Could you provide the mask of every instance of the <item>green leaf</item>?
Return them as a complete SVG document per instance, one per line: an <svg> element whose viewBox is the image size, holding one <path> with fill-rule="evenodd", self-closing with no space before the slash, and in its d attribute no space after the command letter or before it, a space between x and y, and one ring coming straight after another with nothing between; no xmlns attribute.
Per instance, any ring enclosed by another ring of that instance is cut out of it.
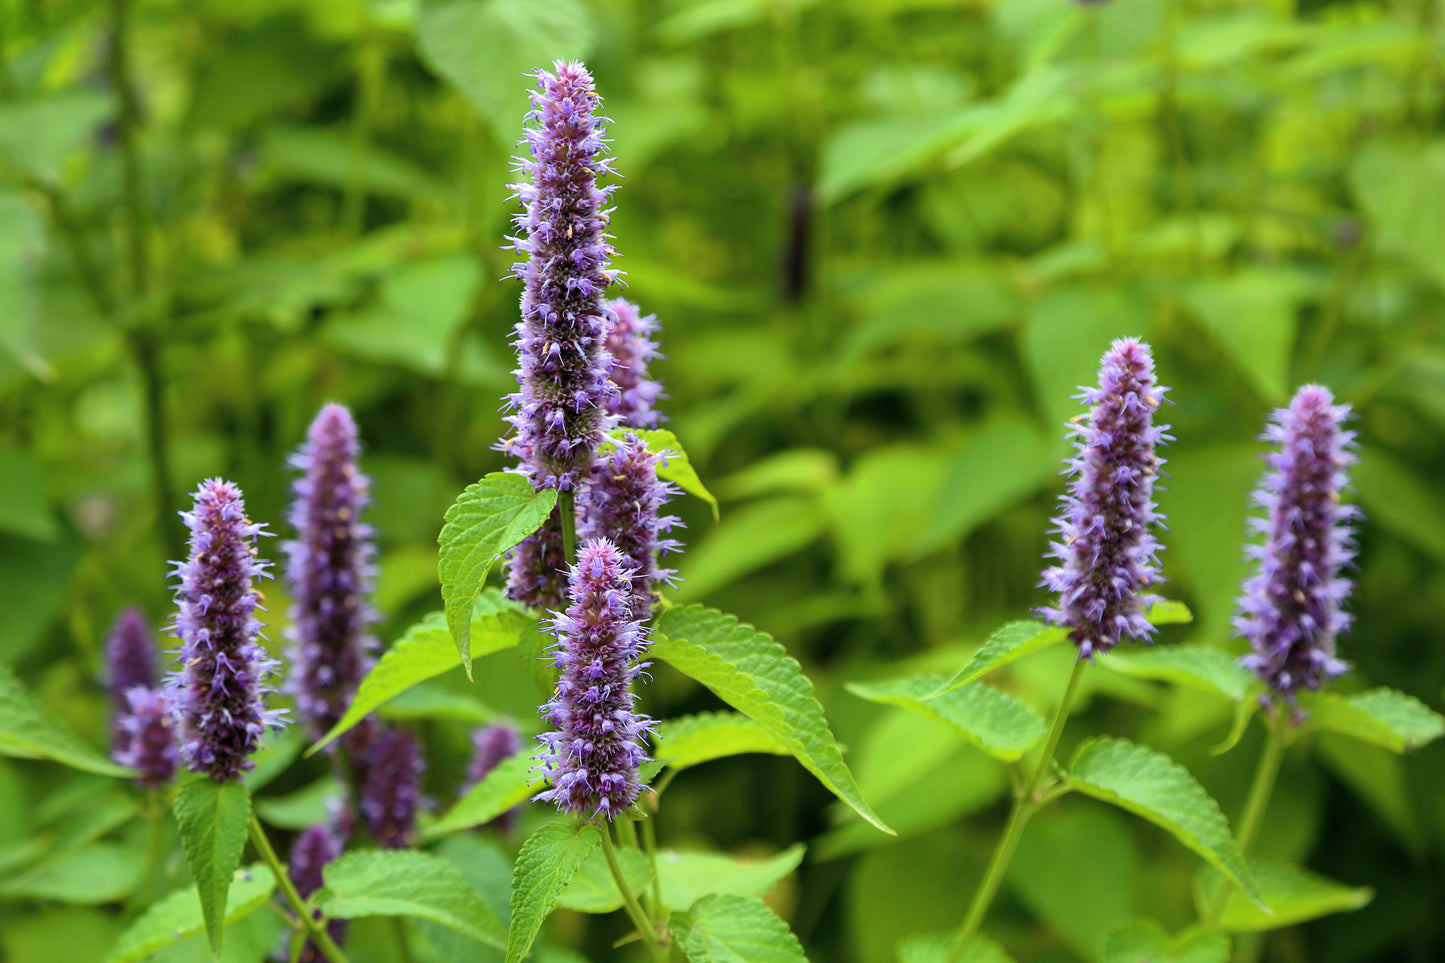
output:
<svg viewBox="0 0 1445 963"><path fill-rule="evenodd" d="M422 684L398 694L375 711L386 720L403 721L425 719L445 719L477 725L483 725L493 722L498 716L498 712L473 696L446 691L443 687Z"/></svg>
<svg viewBox="0 0 1445 963"><path fill-rule="evenodd" d="M54 901L75 905L93 905L119 901L129 895L140 881L143 869L140 858L132 851L114 844L100 843L76 852L24 877L0 886L0 897L12 899L23 898Z"/></svg>
<svg viewBox="0 0 1445 963"><path fill-rule="evenodd" d="M1202 927L1194 927L1173 938L1154 920L1138 920L1110 934L1103 946L1103 963L1229 963L1230 941L1225 935Z"/></svg>
<svg viewBox="0 0 1445 963"><path fill-rule="evenodd" d="M445 514L445 523L438 537L440 549L438 569L445 606L446 621L469 678L471 673L470 617L490 566L506 552L541 527L557 503L558 493L552 489L534 491L529 480L516 473L494 472L466 488Z"/></svg>
<svg viewBox="0 0 1445 963"><path fill-rule="evenodd" d="M424 852L405 850L373 850L348 853L323 869L325 888L315 897L318 908L329 916L350 919L373 916L408 916L434 922L491 946L502 948L506 942L503 926L455 866L443 859Z"/></svg>
<svg viewBox="0 0 1445 963"><path fill-rule="evenodd" d="M34 455L26 451L0 448L0 530L25 538L45 542L54 542L60 533L45 496L45 477L39 461ZM4 225L6 218L0 212L0 225Z"/></svg>
<svg viewBox="0 0 1445 963"><path fill-rule="evenodd" d="M661 480L674 483L682 490L701 499L710 505L715 522L719 519L718 501L701 481L687 454L672 431L664 429L615 429L609 433L602 446L601 451L611 450L629 434L635 434L643 441L650 452L665 455L664 459L659 466L657 474Z"/></svg>
<svg viewBox="0 0 1445 963"><path fill-rule="evenodd" d="M1069 768L1068 781L1075 790L1121 807L1164 828L1256 899L1258 893L1232 835L1228 822L1217 804L1184 767L1156 751L1121 739L1097 736L1080 745Z"/></svg>
<svg viewBox="0 0 1445 963"><path fill-rule="evenodd" d="M191 874L195 881L210 943L215 954L220 952L223 924L226 917L227 895L246 842L251 814L251 800L247 789L239 782L218 783L206 776L196 776L181 785L174 807L180 838Z"/></svg>
<svg viewBox="0 0 1445 963"><path fill-rule="evenodd" d="M130 770L112 763L86 744L65 730L42 710L10 667L0 662L0 755L22 758L54 760L77 769L109 776L126 777L134 775Z"/></svg>
<svg viewBox="0 0 1445 963"><path fill-rule="evenodd" d="M806 963L806 957L798 940L785 923L759 900L728 894L714 894L702 897L685 913L673 913L668 927L690 963Z"/></svg>
<svg viewBox="0 0 1445 963"><path fill-rule="evenodd" d="M98 796L89 795L83 806L60 825L52 839L30 839L22 851L28 858L15 861L17 866L29 862L24 873L10 880L7 885L20 883L50 866L60 862L129 821L138 813L139 805L134 796L116 791ZM0 876L8 875L5 867L0 866Z"/></svg>
<svg viewBox="0 0 1445 963"><path fill-rule="evenodd" d="M761 899L765 897L778 882L793 872L802 861L806 848L801 842L767 859L753 859L716 853L692 852L664 849L657 854L658 872L664 907L670 910L681 910L692 906L696 901L709 894L724 894Z"/></svg>
<svg viewBox="0 0 1445 963"><path fill-rule="evenodd" d="M1372 523L1377 524L1432 555L1438 560L1445 560L1445 508L1440 499L1438 489L1429 484L1412 469L1373 447L1362 452L1359 461L1351 471L1351 480ZM1445 271L1441 271L1442 285L1445 285Z"/></svg>
<svg viewBox="0 0 1445 963"><path fill-rule="evenodd" d="M1155 627L1176 624L1184 624L1192 622L1193 616L1190 610L1184 603L1174 600L1164 599L1151 606L1145 614L1147 620Z"/></svg>
<svg viewBox="0 0 1445 963"><path fill-rule="evenodd" d="M528 954L543 922L570 881L600 842L599 830L592 824L560 822L547 823L534 833L524 844L517 857L513 872L513 889L511 901L511 921L506 943L506 963L516 963Z"/></svg>
<svg viewBox="0 0 1445 963"><path fill-rule="evenodd" d="M777 755L791 755L790 750L783 746L757 721L739 713L718 711L694 714L660 722L653 738L655 758L660 762L679 770L717 759L745 753L765 753Z"/></svg>
<svg viewBox="0 0 1445 963"><path fill-rule="evenodd" d="M1214 646L1195 644L1120 648L1101 657L1098 662L1105 667L1128 676L1168 682L1236 700L1244 699L1254 677L1238 663L1237 658Z"/></svg>
<svg viewBox="0 0 1445 963"><path fill-rule="evenodd" d="M87 143L97 126L116 110L113 98L98 90L77 86L44 98L19 103L11 102L0 108L0 157L21 170L51 184L58 184L62 175L62 168L69 155Z"/></svg>
<svg viewBox="0 0 1445 963"><path fill-rule="evenodd" d="M1402 257L1441 286L1445 288L1445 269L1432 254L1445 240L1445 144L1438 140L1407 146L1397 141L1374 140L1359 151L1349 173L1350 184L1361 208L1367 216L1379 246Z"/></svg>
<svg viewBox="0 0 1445 963"><path fill-rule="evenodd" d="M871 702L899 706L945 723L988 754L1005 761L1017 760L1043 738L1046 726L1042 717L1030 707L1006 694L981 683L974 683L933 697L945 684L944 677L932 675L877 683L848 683L847 690Z"/></svg>
<svg viewBox="0 0 1445 963"><path fill-rule="evenodd" d="M557 906L580 912L599 914L613 912L625 905L600 848L593 850L590 856L579 868L557 900ZM642 894L651 883L652 873L650 864L645 854L635 849L618 849L615 854L630 889L634 894Z"/></svg>
<svg viewBox="0 0 1445 963"><path fill-rule="evenodd" d="M1356 694L1343 696L1328 692L1308 692L1299 694L1299 706L1307 715L1307 725L1312 728L1341 734L1400 753L1413 751L1445 734L1445 719L1414 697L1390 688L1380 687Z"/></svg>
<svg viewBox="0 0 1445 963"><path fill-rule="evenodd" d="M206 927L203 912L195 886L186 886L173 892L153 905L120 936L104 963L134 963L147 958L164 948L201 932ZM265 903L275 888L275 880L267 867L259 863L235 871L224 922L230 924L245 917Z"/></svg>
<svg viewBox="0 0 1445 963"><path fill-rule="evenodd" d="M997 944L982 936L972 937L956 961L950 961L950 952L954 936L950 934L919 934L907 938L898 948L899 963L1015 963Z"/></svg>
<svg viewBox="0 0 1445 963"><path fill-rule="evenodd" d="M535 764L529 751L522 751L500 762L483 780L473 787L440 819L425 830L424 837L430 839L484 824L529 799L534 791L537 780L531 772Z"/></svg>
<svg viewBox="0 0 1445 963"><path fill-rule="evenodd" d="M254 800L254 808L258 817L268 824L282 828L299 831L315 823L327 822L335 804L343 801L346 795L346 788L332 775L328 775L286 796Z"/></svg>
<svg viewBox="0 0 1445 963"><path fill-rule="evenodd" d="M1300 274L1279 268L1246 269L1229 276L1204 278L1190 285L1185 294L1185 301L1220 347L1266 402L1281 403L1285 400L1287 371L1296 333L1297 316L1301 302L1308 292L1308 285ZM1244 316L1251 320L1247 325L1239 322Z"/></svg>
<svg viewBox="0 0 1445 963"><path fill-rule="evenodd" d="M680 564L683 581L675 595L680 601L704 597L741 577L791 555L814 542L825 531L826 518L816 499L785 495L751 503L731 512L728 523L714 527L694 545Z"/></svg>
<svg viewBox="0 0 1445 963"><path fill-rule="evenodd" d="M1287 862L1251 856L1249 863L1262 900L1269 909L1265 911L1232 887L1219 921L1222 928L1232 932L1252 932L1278 929L1327 915L1358 910L1370 902L1374 894L1369 887L1351 887L1334 881ZM1222 880L1218 873L1205 871L1196 880L1196 905L1202 909L1214 906Z"/></svg>
<svg viewBox="0 0 1445 963"><path fill-rule="evenodd" d="M243 776L242 782L253 795L287 769L300 753L304 745L305 737L300 727L288 726L281 728L271 728L264 734L260 748L253 757L255 767Z"/></svg>
<svg viewBox="0 0 1445 963"><path fill-rule="evenodd" d="M835 741L810 683L798 664L771 636L716 610L694 605L666 610L658 617L650 654L700 682L726 702L760 724L831 791L881 831L892 833L863 799Z"/></svg>

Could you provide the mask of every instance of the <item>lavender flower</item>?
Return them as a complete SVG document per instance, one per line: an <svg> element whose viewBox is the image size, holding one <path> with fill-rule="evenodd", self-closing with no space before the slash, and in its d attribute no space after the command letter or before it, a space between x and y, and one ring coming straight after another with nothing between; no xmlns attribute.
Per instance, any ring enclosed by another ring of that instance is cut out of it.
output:
<svg viewBox="0 0 1445 963"><path fill-rule="evenodd" d="M547 610L559 609L565 605L565 572L567 564L560 513L563 509L561 502L538 531L521 542L507 555L508 579L506 597L532 608Z"/></svg>
<svg viewBox="0 0 1445 963"><path fill-rule="evenodd" d="M253 581L265 572L268 564L258 559L255 544L264 527L246 519L241 490L229 482L213 478L202 483L196 492L194 510L181 514L191 531L189 559L176 565L180 581L177 593L178 611L172 631L180 638L179 664L167 680L181 736L181 752L191 771L206 773L219 782L237 779L255 764L247 757L256 750L267 727L281 725L281 712L266 707L267 678L277 665L257 643L261 626L254 616L259 597Z"/></svg>
<svg viewBox="0 0 1445 963"><path fill-rule="evenodd" d="M474 750L468 769L466 791L478 784L502 762L521 750L520 736L516 729L506 725L489 725L472 732L472 738ZM498 816L488 824L505 835L514 829L522 809L518 806Z"/></svg>
<svg viewBox="0 0 1445 963"><path fill-rule="evenodd" d="M533 799L556 803L557 809L590 819L600 815L610 820L634 804L640 792L637 767L647 758L641 739L653 728L652 720L636 711L631 684L647 665L637 661L645 643L645 630L632 617L631 573L621 552L607 538L585 541L570 572L570 605L565 614L554 612L555 663L561 672L554 698L541 707L542 718L559 728L538 737L542 745L535 758L553 785Z"/></svg>
<svg viewBox="0 0 1445 963"><path fill-rule="evenodd" d="M299 896L306 900L323 886L323 869L341 855L342 842L325 823L308 827L298 835L289 853L288 872ZM325 958L314 944L308 940L299 956L300 963L320 963ZM326 931L339 946L345 939L346 921L342 919L331 919Z"/></svg>
<svg viewBox="0 0 1445 963"><path fill-rule="evenodd" d="M1155 426L1152 418L1167 389L1157 386L1149 346L1135 339L1118 339L1102 359L1098 388L1083 388L1081 398L1092 407L1088 415L1071 424L1078 452L1068 463L1066 473L1073 478L1054 523L1060 539L1052 544L1050 555L1063 563L1044 570L1040 584L1058 594L1057 606L1039 610L1050 623L1068 627L1082 658L1109 651L1124 636L1147 640L1154 631L1142 612L1159 598L1142 590L1162 579L1157 558L1160 547L1149 526L1161 520L1152 496L1161 459L1156 455L1155 446L1168 439L1166 426Z"/></svg>
<svg viewBox="0 0 1445 963"><path fill-rule="evenodd" d="M658 568L658 556L678 550L680 543L664 535L682 523L676 516L662 516L659 511L679 489L657 478L657 468L665 462L665 455L650 452L644 442L631 432L615 450L598 457L579 501L579 536L583 538L610 538L623 556L623 564L631 570L633 592L640 601L635 616L645 617L657 595L657 584L670 581L674 571Z"/></svg>
<svg viewBox="0 0 1445 963"><path fill-rule="evenodd" d="M399 728L389 728L379 734L371 745L367 760L365 781L361 788L359 807L368 831L382 849L408 848L415 843L415 817L421 804L420 782L425 766L418 743L409 731Z"/></svg>
<svg viewBox="0 0 1445 963"><path fill-rule="evenodd" d="M614 318L608 328L605 346L612 359L610 379L618 390L608 406L620 426L638 429L656 428L661 418L653 405L662 396L660 383L648 377L649 362L658 357L657 344L652 338L658 327L656 315L643 316L637 306L620 297L607 302Z"/></svg>
<svg viewBox="0 0 1445 963"><path fill-rule="evenodd" d="M289 556L287 579L293 596L290 658L296 668L289 687L296 696L300 716L314 738L320 738L341 718L370 666L375 640L367 633L376 616L365 600L373 577L371 527L360 522L360 514L369 501L369 479L358 471L358 430L349 410L338 403L325 405L310 426L307 440L290 462L304 473L294 484L295 499L289 517L298 537L285 545Z"/></svg>
<svg viewBox="0 0 1445 963"><path fill-rule="evenodd" d="M1278 446L1267 458L1269 469L1253 498L1267 517L1251 519L1253 528L1265 535L1265 543L1247 549L1258 562L1256 573L1245 582L1235 625L1255 650L1241 661L1291 705L1298 688L1314 689L1345 672L1348 665L1335 657L1335 639L1353 620L1339 608L1350 592L1353 584L1339 573L1354 555L1352 521L1360 515L1356 508L1339 503L1349 466L1355 459L1352 449L1356 434L1341 427L1350 414L1349 405L1335 405L1330 391L1318 385L1300 387L1288 408L1277 409L1262 438Z"/></svg>
<svg viewBox="0 0 1445 963"><path fill-rule="evenodd" d="M117 718L125 734L124 748L117 748L113 756L117 762L138 771L137 783L147 788L158 788L167 784L174 778L178 763L178 749L173 720L173 709L169 698L159 690L138 685L126 692L126 710Z"/></svg>
<svg viewBox="0 0 1445 963"><path fill-rule="evenodd" d="M130 729L126 722L130 712L129 692L134 688L152 689L159 683L160 667L157 645L150 625L139 608L128 607L118 615L107 639L105 653L106 673L105 684L111 701L112 719L111 733L113 750L117 755L125 752L129 747Z"/></svg>

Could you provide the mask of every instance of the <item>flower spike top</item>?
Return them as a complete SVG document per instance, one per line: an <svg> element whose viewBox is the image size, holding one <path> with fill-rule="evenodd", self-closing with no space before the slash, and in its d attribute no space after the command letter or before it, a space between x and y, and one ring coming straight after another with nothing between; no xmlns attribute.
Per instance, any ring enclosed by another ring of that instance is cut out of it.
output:
<svg viewBox="0 0 1445 963"><path fill-rule="evenodd" d="M511 725L493 724L474 730L472 734L473 754L469 763L464 793L481 782L501 763L521 751L521 736ZM487 824L505 835L514 829L522 808L517 806L501 814Z"/></svg>
<svg viewBox="0 0 1445 963"><path fill-rule="evenodd" d="M1310 384L1299 389L1288 407L1276 410L1262 438L1277 447L1267 457L1269 468L1253 498L1267 515L1252 519L1252 527L1265 535L1265 542L1247 549L1258 564L1254 575L1245 581L1236 626L1254 649L1242 662L1291 705L1298 688L1314 689L1345 672L1348 665L1335 657L1335 640L1349 625L1352 617L1339 608L1352 589L1352 582L1339 574L1354 555L1352 521L1360 515L1357 509L1339 502L1353 455L1354 432L1341 428L1350 414L1349 405L1336 405L1329 390Z"/></svg>
<svg viewBox="0 0 1445 963"><path fill-rule="evenodd" d="M637 306L621 297L607 302L614 318L607 331L606 348L612 359L610 378L619 391L608 406L619 426L637 429L651 429L657 427L662 417L655 407L656 400L663 397L660 383L649 377L649 363L658 356L657 345L653 338L659 326L655 315L643 316Z"/></svg>
<svg viewBox="0 0 1445 963"><path fill-rule="evenodd" d="M128 746L130 733L125 721L130 712L129 692L134 688L153 689L159 683L161 671L158 648L150 625L141 611L135 607L128 607L118 615L107 638L105 653L106 672L104 681L111 701L112 721L112 747L117 753L124 752Z"/></svg>
<svg viewBox="0 0 1445 963"><path fill-rule="evenodd" d="M1160 547L1150 527L1162 521L1152 497L1161 461L1155 447L1167 439L1167 426L1155 426L1152 419L1167 390L1157 384L1149 346L1135 339L1118 339L1101 360L1098 388L1082 388L1081 398L1092 408L1070 426L1078 450L1065 471L1072 479L1053 524L1059 537L1048 553L1060 563L1044 570L1040 584L1057 594L1056 606L1039 610L1051 624L1066 626L1083 659L1112 649L1124 636L1147 640L1154 630L1142 613L1159 598L1144 590L1162 579L1157 558Z"/></svg>
<svg viewBox="0 0 1445 963"><path fill-rule="evenodd" d="M258 748L265 729L281 725L281 712L266 706L267 678L277 665L258 643L261 627L254 614L260 597L254 583L268 565L257 558L256 540L264 528L247 520L241 490L227 480L211 479L198 486L193 511L180 513L191 531L189 559L178 564L177 613L172 631L181 641L178 664L168 679L180 733L182 755L192 771L206 773L219 782L236 779L255 765L248 757Z"/></svg>
<svg viewBox="0 0 1445 963"><path fill-rule="evenodd" d="M641 740L652 730L652 720L636 711L632 683L647 665L638 661L646 642L643 628L632 617L631 572L618 548L606 539L586 540L570 573L570 605L565 613L554 613L555 661L560 673L554 698L541 707L542 718L558 728L537 737L542 744L535 757L552 786L533 798L585 819L613 819L635 803L641 791L637 768L648 758Z"/></svg>
<svg viewBox="0 0 1445 963"><path fill-rule="evenodd" d="M359 519L370 498L368 477L358 472L359 433L349 409L337 403L324 406L309 427L307 440L290 461L303 475L294 482L295 498L289 516L298 538L284 545L288 553L287 580L293 598L290 658L296 668L289 685L296 696L299 714L313 738L320 738L340 719L369 667L375 642L367 631L377 617L365 601L373 579L371 528Z"/></svg>
<svg viewBox="0 0 1445 963"><path fill-rule="evenodd" d="M636 616L646 618L656 597L659 583L669 582L675 572L658 568L658 556L678 550L680 543L665 534L682 524L678 517L661 515L661 509L678 490L672 484L658 480L657 468L667 460L665 454L652 453L640 438L630 432L615 449L598 457L579 502L579 536L583 538L610 537L624 558L624 564L632 570L632 590L639 601Z"/></svg>

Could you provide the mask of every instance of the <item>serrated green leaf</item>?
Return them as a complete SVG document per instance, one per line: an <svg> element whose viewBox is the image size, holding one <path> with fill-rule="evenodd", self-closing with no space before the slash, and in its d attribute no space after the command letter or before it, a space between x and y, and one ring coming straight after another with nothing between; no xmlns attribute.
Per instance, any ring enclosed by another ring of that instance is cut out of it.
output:
<svg viewBox="0 0 1445 963"><path fill-rule="evenodd" d="M117 765L65 730L42 710L10 667L0 662L0 755L33 759L48 759L82 770L108 776L125 777L134 775L133 771Z"/></svg>
<svg viewBox="0 0 1445 963"><path fill-rule="evenodd" d="M23 877L0 886L0 898L45 900L75 905L93 905L119 901L129 895L140 881L143 868L140 858L132 851L113 844L99 843L69 855Z"/></svg>
<svg viewBox="0 0 1445 963"><path fill-rule="evenodd" d="M903 941L898 949L900 963L950 963L950 953L954 937L950 934L917 934ZM1013 959L996 944L983 936L973 936L957 959L955 963L1014 963Z"/></svg>
<svg viewBox="0 0 1445 963"><path fill-rule="evenodd" d="M424 837L430 839L484 824L529 799L536 790L538 779L532 772L535 763L530 752L522 751L504 760L491 770L483 780L473 787L440 819L425 830Z"/></svg>
<svg viewBox="0 0 1445 963"><path fill-rule="evenodd" d="M180 838L191 874L195 881L208 936L213 952L220 953L223 924L226 917L227 895L246 842L251 816L251 798L245 787L238 782L218 783L206 776L197 776L182 784L174 805Z"/></svg>
<svg viewBox="0 0 1445 963"><path fill-rule="evenodd" d="M329 916L351 919L372 916L408 916L437 923L498 949L506 945L504 927L454 865L429 853L407 850L369 850L346 854L323 869L325 887L316 897L317 907Z"/></svg>
<svg viewBox="0 0 1445 963"><path fill-rule="evenodd" d="M440 549L438 567L447 624L469 678L472 660L470 621L474 606L490 567L506 552L542 526L557 504L558 493L552 489L534 491L530 481L516 473L494 472L466 488L445 514L445 523L437 539Z"/></svg>
<svg viewBox="0 0 1445 963"><path fill-rule="evenodd" d="M579 868L557 899L557 906L580 912L599 914L616 911L625 904L617 888L603 854L599 848L593 850L588 858ZM642 894L652 881L651 867L645 854L635 849L619 849L615 852L620 866L631 891L635 894Z"/></svg>
<svg viewBox="0 0 1445 963"><path fill-rule="evenodd" d="M153 905L120 936L104 963L134 963L147 958L164 948L201 932L205 927L202 909L195 886L186 886L173 892ZM236 871L232 883L224 923L230 924L245 917L265 903L275 888L275 881L267 866L258 863Z"/></svg>
<svg viewBox="0 0 1445 963"><path fill-rule="evenodd" d="M1232 887L1219 920L1221 928L1233 932L1253 932L1277 929L1335 913L1355 911L1367 905L1373 898L1373 891L1367 887L1349 887L1282 860L1250 857L1249 864L1261 898L1270 911L1265 911ZM1196 905L1203 910L1214 905L1222 879L1217 872L1204 871L1196 878Z"/></svg>
<svg viewBox="0 0 1445 963"><path fill-rule="evenodd" d="M1154 920L1138 920L1110 934L1103 946L1103 963L1229 963L1230 941L1224 934L1201 927L1190 928L1174 939Z"/></svg>
<svg viewBox="0 0 1445 963"><path fill-rule="evenodd" d="M1167 830L1187 847L1218 868L1255 899L1259 895L1233 837L1227 820L1214 800L1184 767L1155 750L1124 740L1110 737L1095 737L1080 745L1069 768L1068 783L1076 790L1131 811Z"/></svg>
<svg viewBox="0 0 1445 963"><path fill-rule="evenodd" d="M603 450L610 450L623 440L627 434L635 434L643 441L650 452L666 456L658 468L658 476L661 480L674 483L685 492L703 500L711 507L715 522L719 517L719 508L717 499L701 481L682 446L671 431L664 429L614 429L603 443Z"/></svg>
<svg viewBox="0 0 1445 963"><path fill-rule="evenodd" d="M810 683L798 664L771 636L716 610L693 605L665 610L658 618L650 657L666 662L703 684L721 699L759 723L832 792L880 830L892 833L863 799L835 741Z"/></svg>
<svg viewBox="0 0 1445 963"><path fill-rule="evenodd" d="M947 724L967 740L994 757L1006 761L1017 760L1044 737L1046 727L1043 718L1032 708L1005 694L982 683L975 683L934 696L947 683L943 677L932 675L877 683L848 683L847 689L861 698L877 703L898 706Z"/></svg>
<svg viewBox="0 0 1445 963"><path fill-rule="evenodd" d="M806 847L800 842L767 859L754 859L716 853L684 851L665 849L657 854L657 866L664 907L670 910L681 910L692 906L696 901L709 894L724 894L763 899L778 882L793 872L802 861Z"/></svg>
<svg viewBox="0 0 1445 963"><path fill-rule="evenodd" d="M654 735L654 756L660 762L679 770L717 759L745 753L765 753L777 755L791 755L790 751L782 745L757 721L739 713L718 711L694 714L660 722Z"/></svg>
<svg viewBox="0 0 1445 963"><path fill-rule="evenodd" d="M691 963L806 963L807 959L798 940L783 920L759 900L728 894L713 894L700 898L686 913L674 913L670 919L669 927L677 944Z"/></svg>
<svg viewBox="0 0 1445 963"><path fill-rule="evenodd" d="M551 822L541 827L524 843L514 866L511 904L511 921L506 943L506 963L516 963L528 954L543 922L555 906L558 898L579 869L601 842L597 827L584 823Z"/></svg>
<svg viewBox="0 0 1445 963"><path fill-rule="evenodd" d="M1120 648L1100 657L1099 663L1105 667L1128 676L1168 682L1236 700L1244 698L1254 677L1239 664L1237 659L1226 652L1213 646L1195 644Z"/></svg>
<svg viewBox="0 0 1445 963"><path fill-rule="evenodd" d="M1329 692L1302 692L1298 700L1300 708L1307 714L1307 725L1312 728L1341 734L1400 753L1416 750L1445 734L1445 719L1414 697L1390 688L1381 687L1345 697Z"/></svg>

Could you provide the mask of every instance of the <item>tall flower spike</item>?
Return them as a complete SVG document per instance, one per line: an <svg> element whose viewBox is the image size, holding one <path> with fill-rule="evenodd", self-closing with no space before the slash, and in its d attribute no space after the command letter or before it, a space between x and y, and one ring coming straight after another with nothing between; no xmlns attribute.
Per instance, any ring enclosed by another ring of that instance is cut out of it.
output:
<svg viewBox="0 0 1445 963"><path fill-rule="evenodd" d="M506 596L529 607L548 611L562 608L566 603L566 589L565 572L567 563L560 517L561 503L537 531L523 541L507 554L508 578Z"/></svg>
<svg viewBox="0 0 1445 963"><path fill-rule="evenodd" d="M621 297L608 302L613 318L607 332L606 348L612 359L610 378L619 391L608 405L619 426L637 429L655 429L662 417L655 409L656 400L663 397L660 382L649 378L649 363L658 356L657 343L652 339L659 326L655 315L643 316L637 306Z"/></svg>
<svg viewBox="0 0 1445 963"><path fill-rule="evenodd" d="M468 767L466 791L478 784L502 762L519 752L521 748L521 739L517 730L509 725L492 724L472 732L473 754ZM522 809L518 806L496 817L488 825L507 835L514 829Z"/></svg>
<svg viewBox="0 0 1445 963"><path fill-rule="evenodd" d="M1269 468L1253 498L1266 517L1252 519L1252 527L1266 537L1263 544L1248 547L1258 567L1244 585L1235 626L1254 648L1242 663L1257 674L1275 694L1292 704L1298 688L1314 689L1347 670L1348 665L1335 657L1335 638L1348 628L1352 618L1339 607L1352 590L1352 582L1339 574L1354 555L1352 521L1360 516L1357 509L1339 502L1353 455L1354 432L1341 428L1350 413L1349 405L1336 405L1330 392L1319 385L1300 387L1289 407L1276 410L1262 438L1277 447L1266 457Z"/></svg>
<svg viewBox="0 0 1445 963"><path fill-rule="evenodd" d="M131 711L129 693L134 688L154 689L159 682L161 671L158 647L150 625L138 607L128 607L118 615L108 636L105 651L106 674L105 683L111 702L112 748L117 754L125 752L129 745L130 729L125 723Z"/></svg>
<svg viewBox="0 0 1445 963"><path fill-rule="evenodd" d="M1125 636L1147 641L1154 630L1142 613L1159 598L1144 590L1162 580L1157 555L1161 549L1150 527L1162 521L1152 497L1161 460L1155 447L1168 439L1167 426L1155 426L1152 419L1167 390L1157 385L1149 346L1135 339L1118 339L1102 359L1098 387L1080 389L1091 411L1070 426L1078 450L1065 471L1072 479L1053 524L1060 539L1052 543L1049 555L1062 563L1044 570L1041 583L1059 596L1054 607L1039 610L1050 623L1068 627L1082 658L1109 651Z"/></svg>
<svg viewBox="0 0 1445 963"><path fill-rule="evenodd" d="M117 762L138 771L137 783L148 788L158 788L172 782L178 765L178 750L171 701L162 691L142 686L134 686L127 692L125 712L119 718L125 734L125 748L115 750L114 757Z"/></svg>
<svg viewBox="0 0 1445 963"><path fill-rule="evenodd" d="M415 737L406 729L390 728L380 733L372 743L367 761L365 782L362 787L359 807L367 829L380 848L387 849L407 848L414 844L416 816L422 802L420 785L425 763Z"/></svg>
<svg viewBox="0 0 1445 963"><path fill-rule="evenodd" d="M285 545L288 555L287 580L293 598L290 658L295 670L288 687L295 695L300 716L314 739L322 737L341 718L371 664L375 641L367 632L376 617L366 600L373 578L371 528L359 519L369 500L369 478L358 471L359 432L349 410L338 403L324 406L309 427L307 440L290 462L303 473L295 482L290 521L298 537Z"/></svg>
<svg viewBox="0 0 1445 963"><path fill-rule="evenodd" d="M266 728L281 725L281 712L267 707L267 678L278 665L258 643L261 627L254 615L259 599L254 580L265 572L268 564L258 559L255 544L264 527L247 520L241 491L233 483L211 478L198 486L193 510L181 514L191 531L189 558L176 566L180 581L177 591L178 610L172 632L181 640L178 663L168 681L179 727L182 755L191 771L206 773L219 782L236 779L255 765L248 757L257 749Z"/></svg>
<svg viewBox="0 0 1445 963"><path fill-rule="evenodd" d="M554 612L555 663L560 672L555 697L540 708L543 719L558 728L539 736L538 765L550 781L552 787L534 797L580 817L612 819L635 803L641 790L637 768L648 758L641 740L652 730L652 720L636 711L632 683L647 665L637 660L645 645L645 630L632 617L631 572L617 547L604 538L585 542L570 573L570 605L565 614Z"/></svg>
<svg viewBox="0 0 1445 963"><path fill-rule="evenodd" d="M666 455L650 452L644 442L630 432L614 451L599 455L579 500L579 536L583 538L610 538L623 556L625 566L632 571L632 588L637 598L644 601L633 614L646 619L657 596L658 583L670 581L675 572L658 567L658 557L677 550L681 544L665 535L682 523L677 517L661 515L661 509L677 491L676 487L657 478L658 465L665 463Z"/></svg>
<svg viewBox="0 0 1445 963"><path fill-rule="evenodd" d="M307 828L298 835L289 853L287 868L298 894L304 900L323 887L323 869L341 855L342 842L326 824L317 824ZM300 963L321 963L325 958L313 943L309 941L304 945L299 958ZM331 919L328 924L328 935L339 945L345 941L346 919Z"/></svg>

